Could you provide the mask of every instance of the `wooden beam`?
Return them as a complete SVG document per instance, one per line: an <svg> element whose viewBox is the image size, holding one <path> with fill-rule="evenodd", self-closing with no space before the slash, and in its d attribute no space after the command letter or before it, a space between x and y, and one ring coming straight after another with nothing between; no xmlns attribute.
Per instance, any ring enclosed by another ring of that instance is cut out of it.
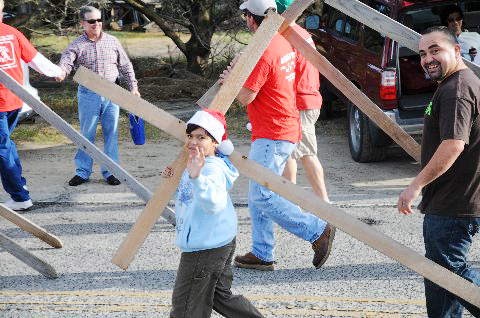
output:
<svg viewBox="0 0 480 318"><path fill-rule="evenodd" d="M396 123L383 113L383 111L374 103L324 57L313 47L302 38L293 28L289 27L282 34L308 61L318 69L320 73L324 76L340 91L351 101L380 128L386 133L410 155L417 161L420 162L420 145Z"/></svg>
<svg viewBox="0 0 480 318"><path fill-rule="evenodd" d="M284 21L280 27L278 32L281 33L286 29L287 29L290 24L295 21L310 4L313 3L313 0L297 0L291 4L285 12L283 12L282 16L284 19ZM221 85L217 82L197 101L197 105L202 108L205 108L212 103L213 100L220 89Z"/></svg>
<svg viewBox="0 0 480 318"><path fill-rule="evenodd" d="M215 84L210 87L207 91L196 103L200 108L207 108L212 102L216 95L220 89L221 85L217 81Z"/></svg>
<svg viewBox="0 0 480 318"><path fill-rule="evenodd" d="M153 228L159 217L160 217L161 207L166 205L169 201L174 193L177 189L179 181L184 171L188 159L188 155L185 151L181 151L179 155L172 165L174 175L169 178L162 178L154 194L140 215L136 220L118 249L112 259L112 263L125 270L133 260L136 254Z"/></svg>
<svg viewBox="0 0 480 318"><path fill-rule="evenodd" d="M419 53L419 42L421 35L415 31L410 29L402 24L379 12L365 4L357 0L325 0L325 3L333 7L358 21L363 24L383 34L415 52ZM480 67L464 58L463 59L468 66L480 78Z"/></svg>
<svg viewBox="0 0 480 318"><path fill-rule="evenodd" d="M0 248L4 249L8 252L27 265L43 275L49 278L57 278L58 276L54 268L50 265L19 245L12 240L6 236L0 233Z"/></svg>
<svg viewBox="0 0 480 318"><path fill-rule="evenodd" d="M41 240L53 247L58 248L63 248L63 242L57 237L47 232L46 230L25 218L14 211L6 207L2 204L0 204L0 215L21 228L26 231L32 234Z"/></svg>
<svg viewBox="0 0 480 318"><path fill-rule="evenodd" d="M148 118L159 124L158 128L171 134L175 133L175 138L184 140L185 134L185 123L174 116L156 106L124 89L117 85L104 79L97 74L82 66L80 66L73 78L77 83L100 95L105 97L129 112L134 114L144 119Z"/></svg>
<svg viewBox="0 0 480 318"><path fill-rule="evenodd" d="M283 17L275 13L269 13L254 34L254 35L246 48L244 49L237 62L224 82L221 86L219 91L215 96L209 107L211 109L218 110L225 114L245 82L251 73L277 31L284 21Z"/></svg>
<svg viewBox="0 0 480 318"><path fill-rule="evenodd" d="M6 73L0 69L0 82L31 107L37 113L76 144L80 148L87 153L98 162L104 165L133 192L147 203L153 194L147 189L115 162L106 155L59 116L42 102L33 96ZM171 209L165 209L162 216L166 218L171 224L175 224L175 216Z"/></svg>
<svg viewBox="0 0 480 318"><path fill-rule="evenodd" d="M281 26L278 31L279 33L283 33L290 25L291 24L296 21L299 16L315 1L313 0L295 0L282 14L285 20L283 24Z"/></svg>
<svg viewBox="0 0 480 318"><path fill-rule="evenodd" d="M314 214L330 223L352 236L424 277L480 308L480 288L474 284L457 275L391 238L383 233L344 212L338 208L327 203L312 193L292 183L286 179L273 173L268 169L242 155L236 150L229 158L241 174L268 188L301 207L303 209Z"/></svg>
<svg viewBox="0 0 480 318"><path fill-rule="evenodd" d="M480 307L480 290L474 285L455 274L438 265L372 227L351 216L339 209L327 203L312 193L290 182L284 178L273 173L268 169L249 159L235 150L230 157L231 161L241 174L272 190L301 207L301 208L314 214L330 223L352 236L437 284L464 299ZM182 142L184 137L176 137L185 132L184 128L178 128L178 131L166 131ZM118 95L126 93L131 93L117 86L107 94L111 95ZM162 127L164 123L154 121L146 116L145 120L157 127ZM122 259L121 265L126 268L129 259ZM96 82L105 81L101 77L97 76ZM158 107L155 112L163 112ZM180 119L179 124L185 125ZM123 108L123 102L118 105ZM125 255L132 252L127 250ZM159 118L153 114L152 118Z"/></svg>
<svg viewBox="0 0 480 318"><path fill-rule="evenodd" d="M228 109L235 98L271 40L284 20L280 15L270 12L255 33L249 44L233 68L229 76L222 85L209 106L210 109L215 109L225 113ZM140 218L136 221L114 256L111 262L126 270L136 254L151 230L158 217L155 217L166 205L176 190L180 176L186 168L186 164L188 157L186 153L180 155L173 164L177 170L178 175L173 177L172 180L162 180L161 184L156 190L154 195L156 199L152 204L147 204ZM174 132L175 135L182 135L180 140L184 141L186 124L178 125L178 132ZM152 117L151 113L148 118Z"/></svg>

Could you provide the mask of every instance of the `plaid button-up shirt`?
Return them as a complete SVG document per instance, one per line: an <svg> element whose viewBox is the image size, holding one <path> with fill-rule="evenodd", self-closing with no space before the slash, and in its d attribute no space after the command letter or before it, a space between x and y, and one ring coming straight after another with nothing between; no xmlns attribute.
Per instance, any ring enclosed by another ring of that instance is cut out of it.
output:
<svg viewBox="0 0 480 318"><path fill-rule="evenodd" d="M117 38L102 31L100 40L95 41L89 40L85 33L73 41L62 55L60 61L59 65L68 75L74 68L77 69L80 65L85 67L98 74L109 81L115 82L120 73L124 77L130 90L137 88L137 83L132 64L123 48Z"/></svg>

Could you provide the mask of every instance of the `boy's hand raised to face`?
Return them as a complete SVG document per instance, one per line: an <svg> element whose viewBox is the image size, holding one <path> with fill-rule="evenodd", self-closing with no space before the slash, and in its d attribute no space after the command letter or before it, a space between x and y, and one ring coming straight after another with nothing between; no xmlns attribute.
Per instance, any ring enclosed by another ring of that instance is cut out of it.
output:
<svg viewBox="0 0 480 318"><path fill-rule="evenodd" d="M192 155L189 155L189 158L187 164L187 169L189 173L190 178L194 179L197 178L200 174L203 167L205 163L205 157L203 149L197 147L196 150L196 154Z"/></svg>

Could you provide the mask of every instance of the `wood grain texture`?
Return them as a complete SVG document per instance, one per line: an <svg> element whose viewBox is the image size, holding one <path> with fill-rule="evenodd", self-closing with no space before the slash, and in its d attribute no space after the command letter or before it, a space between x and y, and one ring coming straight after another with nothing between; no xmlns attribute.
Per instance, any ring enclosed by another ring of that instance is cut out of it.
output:
<svg viewBox="0 0 480 318"><path fill-rule="evenodd" d="M45 276L49 278L57 278L58 275L53 267L22 247L18 244L6 236L0 233L0 248L2 248L33 269Z"/></svg>
<svg viewBox="0 0 480 318"><path fill-rule="evenodd" d="M57 237L49 233L44 229L12 210L6 207L2 204L0 204L0 216L1 216L28 232L35 236L49 245L56 248L63 248L63 242Z"/></svg>
<svg viewBox="0 0 480 318"><path fill-rule="evenodd" d="M110 100L124 109L144 119L149 118L151 121L156 123L156 127L171 134L178 134L174 137L183 139L185 135L185 124L174 116L138 96L133 95L131 92L113 83L106 80L90 70L80 65L73 78L77 83Z"/></svg>
<svg viewBox="0 0 480 318"><path fill-rule="evenodd" d="M289 27L282 34L308 61L318 69L320 73L324 76L340 91L379 127L387 134L411 156L417 161L420 162L420 145L396 123L383 113L383 111L374 103L324 57L314 48L301 37L293 28Z"/></svg>
<svg viewBox="0 0 480 318"><path fill-rule="evenodd" d="M237 150L229 158L241 174L268 188L313 214L325 220L345 232L387 256L407 267L433 282L475 305L480 307L480 288L459 276L437 264L365 223L353 217L336 207L327 203L312 193L292 183L286 179L273 173L268 169L242 155Z"/></svg>
<svg viewBox="0 0 480 318"><path fill-rule="evenodd" d="M188 156L186 151L182 151L171 166L174 173L172 177L168 178L162 178L161 181L153 195L142 212L133 225L112 259L112 263L125 270L126 270L138 251L160 216L160 213L167 204L176 190L180 179L186 167Z"/></svg>
<svg viewBox="0 0 480 318"><path fill-rule="evenodd" d="M285 19L283 17L273 12L270 12L256 31L248 45L240 56L237 62L234 66L229 75L221 86L220 90L214 97L212 102L209 106L210 109L218 110L225 113L233 102L260 58L279 28Z"/></svg>
<svg viewBox="0 0 480 318"><path fill-rule="evenodd" d="M325 3L333 7L358 21L396 41L406 47L418 53L419 51L419 42L421 35L415 31L392 19L361 2L356 0L325 0ZM466 65L480 78L480 66L477 65L463 58Z"/></svg>

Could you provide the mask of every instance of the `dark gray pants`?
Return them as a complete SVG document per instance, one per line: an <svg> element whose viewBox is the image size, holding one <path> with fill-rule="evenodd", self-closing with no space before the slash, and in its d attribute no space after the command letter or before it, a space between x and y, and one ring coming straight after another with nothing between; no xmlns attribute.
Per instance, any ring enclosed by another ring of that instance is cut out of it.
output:
<svg viewBox="0 0 480 318"><path fill-rule="evenodd" d="M220 248L188 253L182 253L175 283L172 299L172 309L170 313L170 318L197 318L210 317L213 309L217 312L225 317L234 318L264 317L246 298L240 295L233 295L231 291L233 276L231 265L236 245L235 239L230 243Z"/></svg>

